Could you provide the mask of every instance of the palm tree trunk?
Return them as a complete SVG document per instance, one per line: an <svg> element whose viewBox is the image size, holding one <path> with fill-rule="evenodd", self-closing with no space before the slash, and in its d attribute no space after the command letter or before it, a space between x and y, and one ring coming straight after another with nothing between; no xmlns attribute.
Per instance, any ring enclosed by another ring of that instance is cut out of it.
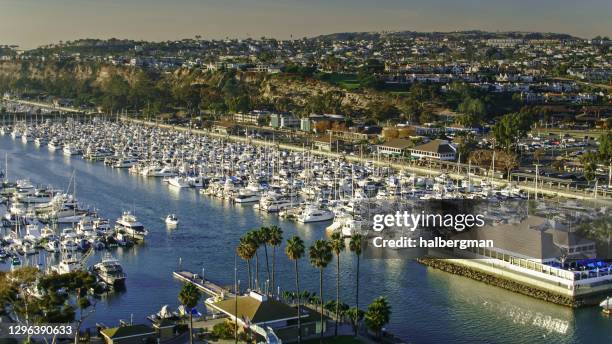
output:
<svg viewBox="0 0 612 344"><path fill-rule="evenodd" d="M192 344L193 344L193 326L192 317L192 313L190 310L190 324L189 328L190 338L189 343Z"/></svg>
<svg viewBox="0 0 612 344"><path fill-rule="evenodd" d="M267 245L264 245L265 258L266 264L267 277L267 281L268 285L267 288L269 288L270 278L271 278L270 273L269 263L268 256ZM269 293L269 290L266 290L267 293Z"/></svg>
<svg viewBox="0 0 612 344"><path fill-rule="evenodd" d="M301 311L300 306L301 302L300 301L299 275L298 266L298 262L296 258L295 263L296 284L297 294L297 312L298 320L297 318L298 330L298 344L301 344Z"/></svg>
<svg viewBox="0 0 612 344"><path fill-rule="evenodd" d="M273 246L272 259L272 271L271 275L272 287L272 295L274 295L276 289L275 278L275 258L276 246Z"/></svg>
<svg viewBox="0 0 612 344"><path fill-rule="evenodd" d="M252 288L252 280L251 263L251 259L247 260L248 274L248 285L250 291Z"/></svg>
<svg viewBox="0 0 612 344"><path fill-rule="evenodd" d="M336 312L335 327L334 336L338 337L338 333L339 313L339 302L340 282L340 255L337 255L337 268L336 299L336 307L335 314Z"/></svg>
<svg viewBox="0 0 612 344"><path fill-rule="evenodd" d="M320 272L320 327L320 343L324 342L323 341L323 323L324 319L323 312L323 306L324 302L323 295L323 270L321 267Z"/></svg>
<svg viewBox="0 0 612 344"><path fill-rule="evenodd" d="M256 253L255 256L255 284L254 289L259 290L259 268L258 257L258 253Z"/></svg>
<svg viewBox="0 0 612 344"><path fill-rule="evenodd" d="M360 255L357 255L357 262L356 281L356 308L359 309L359 280L360 260ZM359 324L357 324L356 328L355 326L355 331L354 335L357 336L358 328Z"/></svg>

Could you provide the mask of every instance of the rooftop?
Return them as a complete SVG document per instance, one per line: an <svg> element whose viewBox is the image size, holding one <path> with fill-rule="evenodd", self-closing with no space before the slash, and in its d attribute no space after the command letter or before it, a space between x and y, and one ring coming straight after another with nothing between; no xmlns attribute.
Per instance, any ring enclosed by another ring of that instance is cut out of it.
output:
<svg viewBox="0 0 612 344"><path fill-rule="evenodd" d="M261 298L255 297L251 295L238 296L238 319L248 319L249 322L254 324L274 322L284 320L297 319L297 310L290 306L274 299L265 297ZM233 298L214 303L212 306L233 317L236 315L236 300Z"/></svg>

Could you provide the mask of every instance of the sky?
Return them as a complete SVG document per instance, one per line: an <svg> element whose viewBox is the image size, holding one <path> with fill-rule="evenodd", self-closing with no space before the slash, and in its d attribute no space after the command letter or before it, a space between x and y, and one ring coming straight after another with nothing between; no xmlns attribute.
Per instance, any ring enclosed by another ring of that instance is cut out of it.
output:
<svg viewBox="0 0 612 344"><path fill-rule="evenodd" d="M124 38L156 41L192 38L199 35L206 39L272 37L282 39L307 37L338 32L376 31L448 31L477 29L491 31L532 31L566 33L585 38L591 38L597 35L612 36L612 1L606 0L356 0L0 0L0 44L16 44L25 50L46 44L83 38Z"/></svg>

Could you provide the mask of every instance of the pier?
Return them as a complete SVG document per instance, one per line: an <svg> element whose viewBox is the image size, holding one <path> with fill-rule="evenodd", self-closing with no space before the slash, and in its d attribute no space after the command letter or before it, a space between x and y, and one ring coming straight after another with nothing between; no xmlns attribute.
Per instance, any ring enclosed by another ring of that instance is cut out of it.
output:
<svg viewBox="0 0 612 344"><path fill-rule="evenodd" d="M189 283L195 285L199 289L209 295L214 297L218 297L224 299L229 298L233 298L234 294L226 288L222 287L218 284L204 278L197 274L193 273L189 271L173 271L173 277L185 283Z"/></svg>

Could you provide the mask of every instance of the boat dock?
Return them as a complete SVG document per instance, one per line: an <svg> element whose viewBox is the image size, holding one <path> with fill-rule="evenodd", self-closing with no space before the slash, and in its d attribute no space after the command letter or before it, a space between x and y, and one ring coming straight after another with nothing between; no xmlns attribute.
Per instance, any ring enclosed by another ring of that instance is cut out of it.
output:
<svg viewBox="0 0 612 344"><path fill-rule="evenodd" d="M235 296L229 289L222 287L218 284L211 281L203 278L199 275L188 271L173 271L173 277L185 283L190 283L195 285L199 289L209 295L214 297L227 298L231 298Z"/></svg>

